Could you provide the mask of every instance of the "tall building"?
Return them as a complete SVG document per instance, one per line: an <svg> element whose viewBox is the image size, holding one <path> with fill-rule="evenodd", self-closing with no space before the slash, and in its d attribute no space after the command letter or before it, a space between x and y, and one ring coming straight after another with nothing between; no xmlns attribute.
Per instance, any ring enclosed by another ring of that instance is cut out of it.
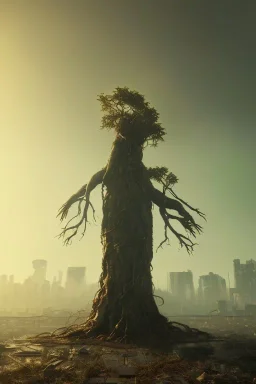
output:
<svg viewBox="0 0 256 384"><path fill-rule="evenodd" d="M194 289L193 276L192 271L188 270L189 271L179 272L170 272L169 275L169 291L171 291L172 295L178 299L182 301L189 301L194 299L195 295Z"/></svg>
<svg viewBox="0 0 256 384"><path fill-rule="evenodd" d="M14 284L14 275L10 275L9 278L9 284Z"/></svg>
<svg viewBox="0 0 256 384"><path fill-rule="evenodd" d="M199 277L198 297L201 303L207 306L209 306L209 308L213 306L217 306L217 302L220 300L226 300L227 298L227 292L226 283L225 279L219 275L211 272L207 275L203 275Z"/></svg>
<svg viewBox="0 0 256 384"><path fill-rule="evenodd" d="M63 277L63 272L62 271L58 271L58 283L61 287L62 283Z"/></svg>
<svg viewBox="0 0 256 384"><path fill-rule="evenodd" d="M240 295L242 299L245 303L252 303L256 302L256 261L251 259L245 262L247 263L242 264L239 259L233 260L234 270L235 289L236 293Z"/></svg>
<svg viewBox="0 0 256 384"><path fill-rule="evenodd" d="M47 261L42 259L35 259L37 260L33 260L32 264L34 269L34 274L33 272L32 278L33 282L39 285L42 285L46 279L47 265Z"/></svg>
<svg viewBox="0 0 256 384"><path fill-rule="evenodd" d="M85 285L85 281L86 267L68 267L67 273L66 284L66 290L71 294L80 294L83 289L84 289Z"/></svg>

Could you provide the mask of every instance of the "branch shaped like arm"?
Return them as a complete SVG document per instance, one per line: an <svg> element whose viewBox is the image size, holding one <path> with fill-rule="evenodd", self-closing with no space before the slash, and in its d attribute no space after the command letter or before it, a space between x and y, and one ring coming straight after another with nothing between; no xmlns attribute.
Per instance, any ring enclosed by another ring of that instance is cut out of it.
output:
<svg viewBox="0 0 256 384"><path fill-rule="evenodd" d="M69 210L74 203L79 202L78 207L78 211L77 215L70 219L63 229L59 237L64 237L67 232L71 230L74 230L72 234L68 238L64 240L64 244L69 244L72 237L74 237L77 233L79 228L84 221L84 229L82 235L83 236L85 232L87 221L88 223L87 216L89 205L92 209L94 218L95 209L90 201L90 194L98 185L102 183L106 168L103 169L94 174L90 180L89 183L84 185L63 204L58 213L57 217L61 216L60 217L61 222L67 217ZM85 201L85 205L83 211L82 217L78 223L72 226L68 227L68 225L70 222L81 214L81 206L83 201Z"/></svg>
<svg viewBox="0 0 256 384"><path fill-rule="evenodd" d="M164 222L165 226L165 238L160 244L158 248L162 246L164 243L169 241L167 233L168 229L177 237L182 248L184 245L188 252L189 253L193 252L193 248L196 243L193 243L191 239L184 235L179 233L174 229L170 223L170 219L174 219L181 223L185 230L194 237L196 237L196 232L198 233L202 232L202 226L198 225L190 214L183 206L180 201L167 197L166 195L152 186L151 193L151 198L153 203L159 207L159 211ZM175 216L168 213L166 209L174 210L178 212L181 217Z"/></svg>

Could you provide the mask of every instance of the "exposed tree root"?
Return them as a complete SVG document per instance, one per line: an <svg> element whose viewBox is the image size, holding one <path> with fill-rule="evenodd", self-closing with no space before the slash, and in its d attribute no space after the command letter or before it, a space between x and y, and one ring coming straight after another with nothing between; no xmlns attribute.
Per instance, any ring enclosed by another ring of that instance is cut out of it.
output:
<svg viewBox="0 0 256 384"><path fill-rule="evenodd" d="M93 326L90 318L83 324L79 325L75 324L68 327L64 327L57 329L50 334L43 333L36 337L37 341L61 341L85 343L100 344L111 344L114 346L118 345L129 346L133 346L149 348L154 348L166 350L171 350L175 344L184 343L190 343L207 342L215 339L210 334L177 322L170 322L163 316L159 314L157 321L151 325L146 321L143 329L138 323L137 329L133 329L133 335L124 325L126 324L121 318L118 324L114 327L112 331L107 334L102 333L102 330L98 328L96 324Z"/></svg>

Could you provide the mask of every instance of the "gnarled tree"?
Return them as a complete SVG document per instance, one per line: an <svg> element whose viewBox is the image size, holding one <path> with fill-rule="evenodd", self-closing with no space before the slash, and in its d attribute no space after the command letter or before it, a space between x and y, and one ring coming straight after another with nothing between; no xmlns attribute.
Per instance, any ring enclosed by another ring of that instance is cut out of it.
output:
<svg viewBox="0 0 256 384"><path fill-rule="evenodd" d="M166 132L158 121L159 116L156 110L152 108L142 95L126 88L116 88L112 95L100 94L99 99L103 110L102 128L115 130L115 138L109 160L106 166L92 177L89 183L85 185L62 206L58 215L63 222L73 204L78 203L78 222L72 225L68 222L59 237L64 237L65 244L69 244L82 225L84 234L86 229L88 210L91 209L94 216L94 209L90 200L90 193L100 184L102 189L103 217L101 231L101 239L103 248L102 271L99 282L100 287L94 299L90 315L82 326L75 326L63 332L63 335L103 337L108 340L124 340L128 342L143 343L147 340L172 340L182 333L179 327L160 314L154 298L151 270L151 264L153 256L153 232L152 205L156 204L163 220L165 237L162 243L169 241L167 233L171 233L178 238L181 247L185 246L189 253L193 251L194 243L192 238L203 229L197 224L187 209L191 210L204 217L202 213L179 198L173 190L173 186L178 181L176 176L165 167L147 168L143 163L143 151L147 145L156 146L162 140ZM186 232L182 234L173 228L172 221L178 221ZM162 191L156 189L152 183L153 179L160 184ZM178 216L169 212L176 211ZM172 197L168 197L168 192Z"/></svg>

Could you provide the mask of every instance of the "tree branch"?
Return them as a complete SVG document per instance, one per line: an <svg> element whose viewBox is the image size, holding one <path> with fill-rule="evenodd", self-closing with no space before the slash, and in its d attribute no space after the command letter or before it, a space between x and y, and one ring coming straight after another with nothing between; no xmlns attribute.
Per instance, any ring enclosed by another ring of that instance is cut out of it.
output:
<svg viewBox="0 0 256 384"><path fill-rule="evenodd" d="M95 210L90 200L90 194L98 185L102 183L105 172L105 167L102 170L93 175L88 184L83 185L76 193L69 198L65 204L59 209L57 217L61 216L60 217L61 222L67 217L69 210L74 203L79 202L78 207L78 213L72 218L67 223L58 237L60 238L65 236L66 233L71 230L74 230L73 233L64 240L65 245L69 244L71 239L76 235L80 226L84 223L84 229L82 233L82 238L86 230L86 225L88 221L87 219L87 215L89 207L91 207L93 213L93 217L95 221ZM81 208L82 202L86 202L84 207L82 216L79 222L73 226L67 227L70 222L81 214Z"/></svg>
<svg viewBox="0 0 256 384"><path fill-rule="evenodd" d="M172 226L169 221L170 216L172 218L176 216L169 215L168 214L164 208L160 208L159 210L165 224L165 239L162 241L157 249L162 246L165 242L169 241L169 239L167 233L167 229L170 229L172 233L176 236L179 241L181 247L185 246L186 249L189 254L193 252L193 247L197 244L192 242L192 240L188 237L176 231ZM195 237L195 232L191 224L185 223L187 224L182 224L186 230L186 231L190 233Z"/></svg>
<svg viewBox="0 0 256 384"><path fill-rule="evenodd" d="M200 216L206 221L205 213L204 215L198 208L194 208L182 199L178 197L176 193L173 190L173 186L178 182L178 178L171 172L168 172L168 168L166 167L155 167L153 168L149 167L151 168L146 168L148 175L149 178L159 183L163 186L163 190L164 196L167 191L171 193L172 196L183 204L191 210L195 212Z"/></svg>
<svg viewBox="0 0 256 384"><path fill-rule="evenodd" d="M165 243L169 241L167 230L168 229L176 236L182 248L184 245L188 252L188 253L192 253L193 249L196 244L188 237L178 232L174 229L170 223L170 220L176 220L182 225L186 232L196 238L196 233L202 232L202 227L196 223L194 219L190 214L183 206L180 201L167 197L166 195L152 186L151 191L151 198L153 203L159 207L159 211L164 222L165 226L165 237L157 249ZM166 209L176 210L181 217L169 214Z"/></svg>
<svg viewBox="0 0 256 384"><path fill-rule="evenodd" d="M181 216L186 217L194 222L194 220L190 214L188 213L180 202L174 199L168 197L163 194L162 192L152 186L152 190L151 195L152 202L158 206L158 208L163 207L167 209L176 210Z"/></svg>
<svg viewBox="0 0 256 384"><path fill-rule="evenodd" d="M198 208L194 208L182 199L178 197L176 193L172 190L174 189L168 187L167 190L178 200L183 204L189 208L191 210L195 212L200 216L206 221L207 221L204 213L201 212Z"/></svg>

